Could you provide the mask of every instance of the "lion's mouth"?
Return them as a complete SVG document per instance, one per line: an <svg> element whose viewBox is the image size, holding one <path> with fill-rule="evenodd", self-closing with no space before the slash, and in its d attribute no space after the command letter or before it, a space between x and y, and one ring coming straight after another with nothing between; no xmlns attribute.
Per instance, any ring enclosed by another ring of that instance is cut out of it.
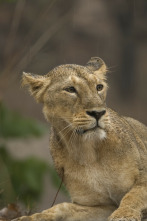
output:
<svg viewBox="0 0 147 221"><path fill-rule="evenodd" d="M78 135L82 135L88 132L93 131L94 131L98 128L100 128L99 125L95 125L97 126L87 129L84 129L80 128L76 130L76 132Z"/></svg>

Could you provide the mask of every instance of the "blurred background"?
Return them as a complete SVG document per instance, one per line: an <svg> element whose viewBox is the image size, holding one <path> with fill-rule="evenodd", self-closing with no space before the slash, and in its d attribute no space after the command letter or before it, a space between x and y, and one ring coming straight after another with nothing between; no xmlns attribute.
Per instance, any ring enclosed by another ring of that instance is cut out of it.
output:
<svg viewBox="0 0 147 221"><path fill-rule="evenodd" d="M20 86L22 71L45 75L54 67L61 64L72 63L83 65L93 56L99 56L105 61L109 69L108 77L109 87L107 101L107 105L121 114L134 117L147 125L147 116L146 112L147 108L147 0L114 0L110 1L104 0L17 0L0 0L0 215L10 220L10 216L17 216L24 213L28 214L35 211L39 211L50 207L55 195L60 182L53 168L51 159L48 148L49 134L49 125L46 124L42 112L42 105L37 105L31 96ZM56 202L69 201L68 194L62 189Z"/></svg>

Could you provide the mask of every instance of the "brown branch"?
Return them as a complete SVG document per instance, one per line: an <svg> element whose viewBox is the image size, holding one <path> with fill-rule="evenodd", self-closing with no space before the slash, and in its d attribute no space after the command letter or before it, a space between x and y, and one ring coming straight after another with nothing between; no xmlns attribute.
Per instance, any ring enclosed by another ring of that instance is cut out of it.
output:
<svg viewBox="0 0 147 221"><path fill-rule="evenodd" d="M19 2L18 0L15 8L13 17L10 30L6 43L5 49L4 52L4 58L7 60L13 49L15 38L16 40L16 35L20 22L22 15L22 13L24 9L25 4L25 0L19 0Z"/></svg>
<svg viewBox="0 0 147 221"><path fill-rule="evenodd" d="M69 19L70 12L69 12L62 17L54 24L46 30L34 44L31 48L30 51L27 52L14 69L12 71L12 68L9 64L3 72L2 72L0 84L2 81L2 85L6 84L3 82L10 82L10 78L14 80L15 79L17 75L15 74L21 71L31 62L34 57L43 47L59 29L61 29L66 22L68 22L68 17ZM11 73L11 76L8 76L9 73Z"/></svg>
<svg viewBox="0 0 147 221"><path fill-rule="evenodd" d="M33 58L43 47L56 32L63 27L64 24L68 21L69 13L68 13L65 15L51 27L48 28L35 43L31 48L29 52L27 52L25 56L23 58L18 64L16 68L16 71L20 69L24 69L27 64L28 66L28 62L29 64ZM28 59L29 56L29 61Z"/></svg>

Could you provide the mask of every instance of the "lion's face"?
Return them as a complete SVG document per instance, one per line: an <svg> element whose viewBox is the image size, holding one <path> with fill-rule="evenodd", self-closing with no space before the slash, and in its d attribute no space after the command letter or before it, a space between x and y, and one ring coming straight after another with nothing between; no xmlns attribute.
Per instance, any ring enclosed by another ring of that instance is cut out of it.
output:
<svg viewBox="0 0 147 221"><path fill-rule="evenodd" d="M88 134L100 133L103 138L105 136L104 129L105 131L106 110L106 106L105 102L107 89L107 85L105 79L105 71L95 71L91 70L91 66L87 66L69 65L62 65L52 70L49 74L44 77L40 76L33 79L31 89L31 93L35 96L37 100L43 102L44 106L43 111L47 119L57 130L62 131L62 130L70 132L73 131L80 136L84 136ZM25 79L32 79L32 75L25 74Z"/></svg>

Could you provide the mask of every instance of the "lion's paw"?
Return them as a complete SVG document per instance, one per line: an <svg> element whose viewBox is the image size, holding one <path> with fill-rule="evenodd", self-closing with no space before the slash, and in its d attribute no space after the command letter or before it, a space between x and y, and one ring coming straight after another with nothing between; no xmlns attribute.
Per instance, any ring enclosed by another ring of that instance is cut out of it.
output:
<svg viewBox="0 0 147 221"><path fill-rule="evenodd" d="M12 220L13 221L32 221L31 217L27 216L23 216Z"/></svg>
<svg viewBox="0 0 147 221"><path fill-rule="evenodd" d="M119 208L115 211L112 214L109 218L108 220L111 221L141 221L141 214L135 210L128 207L124 207L126 208Z"/></svg>
<svg viewBox="0 0 147 221"><path fill-rule="evenodd" d="M39 213L35 214L31 216L25 216L18 218L12 221L56 221L54 214L50 213L47 214L43 213Z"/></svg>
<svg viewBox="0 0 147 221"><path fill-rule="evenodd" d="M56 209L52 208L51 209L43 211L42 213L37 213L30 216L23 216L19 218L12 220L13 221L58 221L59 219L57 212L56 214Z"/></svg>

